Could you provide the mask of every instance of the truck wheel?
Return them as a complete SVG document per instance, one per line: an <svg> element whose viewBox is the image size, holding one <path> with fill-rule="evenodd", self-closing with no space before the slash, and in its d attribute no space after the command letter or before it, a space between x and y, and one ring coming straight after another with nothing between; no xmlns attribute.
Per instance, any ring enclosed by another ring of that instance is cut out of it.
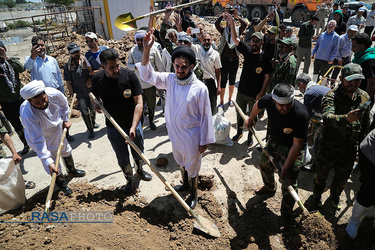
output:
<svg viewBox="0 0 375 250"><path fill-rule="evenodd" d="M306 11L301 8L299 8L292 12L291 20L292 20L293 25L298 26L300 26L302 23L307 21L308 19L308 15Z"/></svg>
<svg viewBox="0 0 375 250"><path fill-rule="evenodd" d="M217 5L216 5L213 10L213 12L214 16L218 16L222 11L222 10L221 6Z"/></svg>
<svg viewBox="0 0 375 250"><path fill-rule="evenodd" d="M265 11L263 7L261 7L257 6L259 7L254 7L252 11L251 12L251 18L258 17L262 20L263 18L264 20L265 15Z"/></svg>
<svg viewBox="0 0 375 250"><path fill-rule="evenodd" d="M246 19L251 20L251 9L248 7L244 7L240 9L242 10L240 11L242 16L245 18L248 18Z"/></svg>
<svg viewBox="0 0 375 250"><path fill-rule="evenodd" d="M201 4L197 5L196 5L194 9L195 10L195 14L201 16L199 15L204 15L205 10L204 5L199 5Z"/></svg>

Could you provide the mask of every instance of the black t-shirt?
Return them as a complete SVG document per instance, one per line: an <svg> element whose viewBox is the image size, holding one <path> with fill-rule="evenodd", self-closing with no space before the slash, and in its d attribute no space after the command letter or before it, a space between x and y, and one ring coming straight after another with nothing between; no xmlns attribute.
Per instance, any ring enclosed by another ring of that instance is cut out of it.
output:
<svg viewBox="0 0 375 250"><path fill-rule="evenodd" d="M104 70L99 72L93 77L92 84L92 91L94 95L102 100L104 107L110 114L119 125L123 129L131 129L134 113L135 105L134 96L142 95L143 91L138 78L135 73L130 70L123 68L121 68L120 74L118 78L114 79L107 77ZM130 98L125 98L123 93L130 88L131 94ZM106 117L106 125L109 127L114 127L110 121Z"/></svg>
<svg viewBox="0 0 375 250"><path fill-rule="evenodd" d="M276 44L271 44L269 41L268 37L266 36L264 36L264 41L263 48L262 48L265 53L266 56L271 59L274 57L275 45Z"/></svg>
<svg viewBox="0 0 375 250"><path fill-rule="evenodd" d="M362 90L366 91L367 85L367 79L374 77L375 77L375 59L370 59L365 61L360 64L362 68L364 77L365 75L365 79L362 80L360 87Z"/></svg>
<svg viewBox="0 0 375 250"><path fill-rule="evenodd" d="M86 82L89 77L89 73L88 69L81 69L81 71L78 70L78 63L75 63L75 67L76 68L71 71L69 71L68 67L68 63L66 63L64 67L64 80L66 81L70 81L74 92L75 93L77 94L77 98L81 98L88 97L88 95L91 89L87 88L86 83Z"/></svg>
<svg viewBox="0 0 375 250"><path fill-rule="evenodd" d="M240 81L238 88L238 91L247 96L255 98L257 94L261 91L263 85L265 74L270 74L272 71L272 67L271 60L267 57L263 51L259 54L253 54L250 47L241 41L237 48L240 53L244 56L244 62L243 69L241 74Z"/></svg>
<svg viewBox="0 0 375 250"><path fill-rule="evenodd" d="M266 108L268 116L270 129L270 137L275 143L286 146L291 147L293 143L293 138L306 138L307 134L308 122L308 112L306 107L301 103L297 100L294 100L294 104L290 112L284 115L280 113L277 109L271 94L267 94L261 98L258 102L258 108L261 109Z"/></svg>

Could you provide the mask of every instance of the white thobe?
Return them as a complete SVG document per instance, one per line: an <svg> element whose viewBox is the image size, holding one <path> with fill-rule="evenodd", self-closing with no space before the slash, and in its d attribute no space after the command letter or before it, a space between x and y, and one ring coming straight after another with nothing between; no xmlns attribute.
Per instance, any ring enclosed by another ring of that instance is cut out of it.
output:
<svg viewBox="0 0 375 250"><path fill-rule="evenodd" d="M68 121L70 110L66 97L59 91L53 88L46 87L45 92L48 97L48 106L45 110L38 109L32 106L29 101L25 100L20 107L20 116L24 129L25 137L29 146L33 149L41 160L46 172L50 174L49 167L50 164L55 163L56 156L63 130L62 125L63 121ZM67 157L71 155L72 148L71 148L66 139L65 138L61 153L61 157Z"/></svg>
<svg viewBox="0 0 375 250"><path fill-rule="evenodd" d="M199 154L199 146L210 144L215 142L215 138L212 119L211 109L208 90L204 83L198 80L198 79L190 84L182 86L177 84L174 79L175 73L163 73L155 72L150 64L143 66L139 63L135 66L139 69L139 73L142 80L151 84L160 89L167 89L167 95L164 114L167 128L174 152L176 162L186 168L190 177L195 177L199 172L201 164L201 154ZM176 157L175 152L178 152L180 157Z"/></svg>

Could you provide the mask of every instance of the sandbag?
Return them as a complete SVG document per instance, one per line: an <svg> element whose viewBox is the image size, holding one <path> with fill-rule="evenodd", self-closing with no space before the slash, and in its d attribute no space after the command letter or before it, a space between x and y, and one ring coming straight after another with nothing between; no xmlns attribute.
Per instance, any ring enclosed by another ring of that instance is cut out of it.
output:
<svg viewBox="0 0 375 250"><path fill-rule="evenodd" d="M228 119L224 117L224 112L222 108L223 107L219 107L217 112L213 117L213 123L215 134L215 143L218 144L222 145L231 146L233 145L233 141L231 140L229 135L230 133L231 124L229 120Z"/></svg>
<svg viewBox="0 0 375 250"><path fill-rule="evenodd" d="M6 212L11 210L16 209L25 204L26 201L24 180L19 165L15 165L12 158L2 158L0 161L0 214L6 213Z"/></svg>

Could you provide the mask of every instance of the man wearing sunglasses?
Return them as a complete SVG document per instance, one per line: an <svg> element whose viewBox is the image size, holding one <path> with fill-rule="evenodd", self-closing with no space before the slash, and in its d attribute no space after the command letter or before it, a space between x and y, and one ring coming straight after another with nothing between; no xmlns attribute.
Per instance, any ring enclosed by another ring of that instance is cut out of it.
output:
<svg viewBox="0 0 375 250"><path fill-rule="evenodd" d="M101 70L102 70L101 64L99 56L100 52L105 50L109 48L105 46L99 46L98 43L97 36L94 32L89 32L85 34L86 45L91 49L89 51L85 53L85 60L89 70L91 76L95 75L97 73Z"/></svg>
<svg viewBox="0 0 375 250"><path fill-rule="evenodd" d="M143 39L146 34L146 30L139 30L135 33L134 37L137 45L130 50L128 58L127 65L129 69L134 71L140 79L138 70L135 65L136 63L141 62L144 49L143 48ZM149 125L151 130L156 130L156 126L154 122L154 118L156 102L156 88L152 85L141 80L140 81L143 91L143 98L147 103L149 118ZM150 61L154 70L160 72L164 72L165 70L164 66L162 62L160 53L158 49L154 46L152 46L150 54ZM143 116L141 119L143 126Z"/></svg>

